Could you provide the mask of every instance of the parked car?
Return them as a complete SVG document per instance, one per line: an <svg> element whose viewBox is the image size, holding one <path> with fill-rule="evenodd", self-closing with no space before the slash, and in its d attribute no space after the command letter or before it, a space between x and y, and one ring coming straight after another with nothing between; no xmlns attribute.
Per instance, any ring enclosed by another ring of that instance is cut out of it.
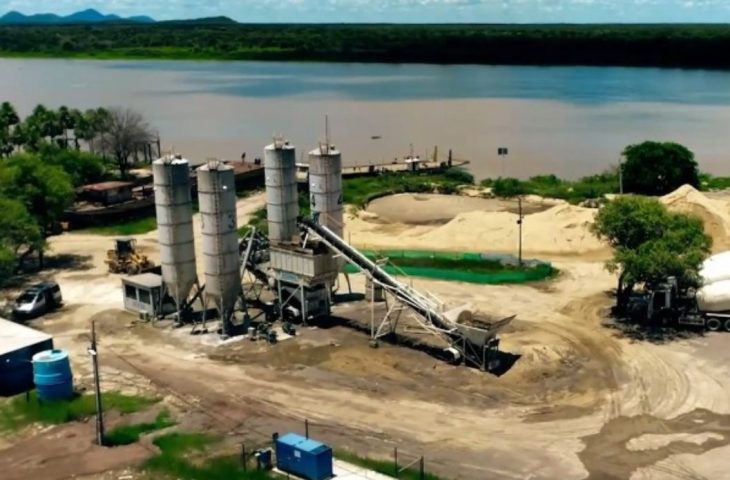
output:
<svg viewBox="0 0 730 480"><path fill-rule="evenodd" d="M62 305L62 295L59 285L53 281L48 281L33 286L22 293L16 300L13 310L13 315L17 318L29 318L42 315Z"/></svg>

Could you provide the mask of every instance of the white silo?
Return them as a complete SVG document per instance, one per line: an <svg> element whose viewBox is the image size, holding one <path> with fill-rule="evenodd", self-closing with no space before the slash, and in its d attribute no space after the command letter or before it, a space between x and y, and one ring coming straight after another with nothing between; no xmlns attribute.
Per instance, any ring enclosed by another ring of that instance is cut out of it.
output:
<svg viewBox="0 0 730 480"><path fill-rule="evenodd" d="M298 204L298 194L296 172L296 160L295 147L280 139L275 139L274 143L264 148L265 181L266 189L269 238L272 243L297 243L298 236L297 217L299 213Z"/></svg>
<svg viewBox="0 0 730 480"><path fill-rule="evenodd" d="M189 162L179 156L167 156L153 162L153 168L156 214L163 281L167 292L174 300L179 311L185 302L193 286L197 281L195 253L192 218L193 214L192 205Z"/></svg>
<svg viewBox="0 0 730 480"><path fill-rule="evenodd" d="M205 287L205 300L214 302L225 323L229 320L241 290L237 228L235 177L233 168L218 161L211 161L197 170L199 206L203 244L202 249L204 257Z"/></svg>
<svg viewBox="0 0 730 480"><path fill-rule="evenodd" d="M325 143L309 153L309 174L310 206L312 211L319 214L319 223L327 227L339 236L343 236L343 208L342 185L342 164L340 152L332 145Z"/></svg>

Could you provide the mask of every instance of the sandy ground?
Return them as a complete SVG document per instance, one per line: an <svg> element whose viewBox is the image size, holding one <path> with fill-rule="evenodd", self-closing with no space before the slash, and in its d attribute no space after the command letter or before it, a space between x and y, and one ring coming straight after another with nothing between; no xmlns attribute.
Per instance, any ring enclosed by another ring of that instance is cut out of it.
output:
<svg viewBox="0 0 730 480"><path fill-rule="evenodd" d="M659 344L634 341L603 325L611 300L609 293L615 282L589 248L583 254L555 248L551 258L563 274L549 283L517 286L485 286L413 279L415 286L437 295L450 307L469 302L473 308L497 316L518 315L517 320L502 335L501 351L520 356L512 368L500 377L442 363L423 352L389 344L370 350L364 333L342 326L301 327L298 336L273 346L243 340L218 346L212 336L189 336L187 330L136 323L134 316L119 311L122 301L119 276L107 274L102 261L111 240L93 236L68 234L52 239L53 253L65 259L60 269L50 272L61 284L67 304L64 308L33 323L54 335L57 345L70 350L77 384L90 386L90 367L85 351L90 318L98 320L102 370L107 387L155 392L176 408L176 414L202 429L253 442L265 442L273 431L301 430L303 418L311 420L313 435L339 448L353 448L364 454L387 457L395 445L408 454L425 455L428 469L452 479L730 479L730 354L728 334L713 334ZM108 450L98 451L88 443L47 442L43 433L28 431L7 441L0 453L0 470L17 472L17 478L109 478L103 472L125 472L153 451L131 450L107 460ZM367 316L367 309L344 303L335 307L336 316ZM259 196L239 201L240 221L265 200ZM573 235L563 223L554 223L542 236L558 238ZM153 233L139 242L154 260L158 255ZM501 238L485 229L470 234L483 236L486 245L498 245ZM478 212L484 222L500 222L505 212ZM363 292L364 278L352 276L353 290ZM362 219L348 220L350 234L362 227ZM74 431L89 442L90 438L71 427L60 427L59 435ZM472 224L461 234L465 240L477 225ZM72 465L64 458L79 455Z"/></svg>
<svg viewBox="0 0 730 480"><path fill-rule="evenodd" d="M465 195L411 194L401 194L374 199L368 206L367 211L374 214L382 221L388 223L402 223L416 225L445 224L461 213L473 211L490 212L508 211L516 214L518 210L518 204L516 200L506 200L491 198L483 198ZM546 210L553 206L556 202L538 199L530 201L525 201L523 205L523 214L531 214Z"/></svg>
<svg viewBox="0 0 730 480"><path fill-rule="evenodd" d="M518 247L519 229L515 202L495 199L415 194L404 194L374 200L366 211L349 211L345 234L355 246L371 249L407 249L453 251L500 252L515 253ZM523 251L530 255L540 256L591 255L593 259L610 255L608 247L593 236L589 229L598 210L554 201L547 201L531 196L524 201ZM704 219L706 231L714 238L713 250L717 252L730 249L730 197L727 192L716 192L708 196L687 185L660 199L670 210L691 213Z"/></svg>

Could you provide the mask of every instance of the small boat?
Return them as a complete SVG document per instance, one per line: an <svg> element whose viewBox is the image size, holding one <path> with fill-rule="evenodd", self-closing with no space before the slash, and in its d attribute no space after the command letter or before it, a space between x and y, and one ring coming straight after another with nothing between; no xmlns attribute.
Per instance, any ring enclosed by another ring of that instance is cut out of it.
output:
<svg viewBox="0 0 730 480"><path fill-rule="evenodd" d="M383 137L380 135L374 135L370 137L372 138L370 139L375 140L380 139Z"/></svg>

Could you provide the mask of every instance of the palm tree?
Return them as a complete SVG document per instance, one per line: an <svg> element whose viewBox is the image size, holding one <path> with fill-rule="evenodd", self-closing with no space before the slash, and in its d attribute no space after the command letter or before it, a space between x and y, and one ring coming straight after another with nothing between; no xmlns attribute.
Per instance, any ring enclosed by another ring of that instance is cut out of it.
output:
<svg viewBox="0 0 730 480"><path fill-rule="evenodd" d="M82 130L85 122L85 119L83 113L77 109L71 109L70 113L72 125L72 129L74 130L74 141L76 150L80 150L79 137L79 131Z"/></svg>
<svg viewBox="0 0 730 480"><path fill-rule="evenodd" d="M61 106L57 113L58 124L62 131L64 136L65 147L68 148L68 130L74 129L75 123L75 118L71 111L65 106Z"/></svg>
<svg viewBox="0 0 730 480"><path fill-rule="evenodd" d="M38 130L40 138L47 138L51 142L63 133L59 116L55 111L47 109L46 107L39 103L34 109L30 116L25 119L28 125Z"/></svg>

